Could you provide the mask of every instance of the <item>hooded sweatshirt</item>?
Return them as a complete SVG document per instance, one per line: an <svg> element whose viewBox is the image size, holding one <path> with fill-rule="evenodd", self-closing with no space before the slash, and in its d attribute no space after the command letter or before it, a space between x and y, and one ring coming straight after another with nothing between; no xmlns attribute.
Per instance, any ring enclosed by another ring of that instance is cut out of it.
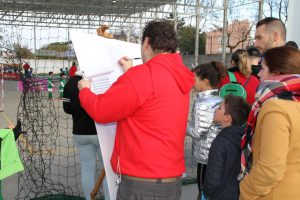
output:
<svg viewBox="0 0 300 200"><path fill-rule="evenodd" d="M241 150L240 145L242 136L244 132L244 128L240 126L230 126L222 129L213 142L210 151L208 159L208 163L204 185L203 190L206 198L212 200L239 200L239 183L237 177L240 171L240 166Z"/></svg>
<svg viewBox="0 0 300 200"><path fill-rule="evenodd" d="M119 162L120 173L131 176L149 178L163 178L181 176L185 170L184 159L184 140L189 108L189 93L194 83L194 76L192 72L185 67L179 54L159 54L144 64L131 68L118 79L104 94L98 95L93 94L88 88L81 90L79 94L81 105L94 120L100 123L117 122L116 137L113 152L111 158L111 164L113 169L117 174L117 166Z"/></svg>
<svg viewBox="0 0 300 200"><path fill-rule="evenodd" d="M64 88L63 95L63 108L66 113L72 115L73 125L73 134L80 135L96 135L97 133L94 120L90 118L90 117L82 107L81 107L78 95L79 93L78 86L77 88L78 83L82 78L82 76L76 75L69 79ZM76 74L78 74L77 71Z"/></svg>
<svg viewBox="0 0 300 200"><path fill-rule="evenodd" d="M0 180L4 180L3 179L16 173L24 170L24 168L21 160L19 154L15 140L15 137L12 129L0 129ZM0 198L1 196L1 191L0 193Z"/></svg>

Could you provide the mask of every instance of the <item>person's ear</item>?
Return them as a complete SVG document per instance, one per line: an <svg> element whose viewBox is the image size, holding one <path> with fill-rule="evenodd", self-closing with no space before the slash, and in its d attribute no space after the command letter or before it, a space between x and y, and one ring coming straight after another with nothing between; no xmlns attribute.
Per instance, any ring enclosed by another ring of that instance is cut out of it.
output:
<svg viewBox="0 0 300 200"><path fill-rule="evenodd" d="M150 47L149 42L149 38L147 37L146 36L142 45L144 51L145 50L146 50Z"/></svg>
<svg viewBox="0 0 300 200"><path fill-rule="evenodd" d="M225 122L232 124L232 118L230 114L225 114L224 118L225 116Z"/></svg>
<svg viewBox="0 0 300 200"><path fill-rule="evenodd" d="M210 87L210 81L206 78L201 81L203 81L205 85L209 85Z"/></svg>
<svg viewBox="0 0 300 200"><path fill-rule="evenodd" d="M275 42L279 41L280 37L280 36L279 32L275 31L274 33L273 31L273 41Z"/></svg>

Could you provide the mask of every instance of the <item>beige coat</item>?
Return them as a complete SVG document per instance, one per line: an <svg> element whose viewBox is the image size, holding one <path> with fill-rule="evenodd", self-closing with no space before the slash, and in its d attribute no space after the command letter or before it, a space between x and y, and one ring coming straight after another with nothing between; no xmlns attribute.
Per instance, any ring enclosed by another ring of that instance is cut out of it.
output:
<svg viewBox="0 0 300 200"><path fill-rule="evenodd" d="M245 177L240 184L240 200L300 200L300 103L298 102L275 99L270 99L264 103L259 113L255 130L253 149L253 165L249 175L245 176Z"/></svg>

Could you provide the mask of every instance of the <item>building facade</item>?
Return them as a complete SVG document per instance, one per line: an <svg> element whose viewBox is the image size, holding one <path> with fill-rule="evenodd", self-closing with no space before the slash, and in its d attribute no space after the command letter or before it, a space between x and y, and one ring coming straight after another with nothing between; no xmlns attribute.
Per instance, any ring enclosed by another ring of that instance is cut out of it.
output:
<svg viewBox="0 0 300 200"><path fill-rule="evenodd" d="M250 45L251 41L249 36L250 36L251 29L250 22L247 20L243 20L241 21L235 20L232 24L228 25L227 36L229 40L225 40L227 46L226 51L227 53L231 53L238 49L244 49L248 46ZM223 28L218 28L214 30L206 33L206 43L205 54L215 54L222 53L222 45L223 43L222 38L223 32Z"/></svg>

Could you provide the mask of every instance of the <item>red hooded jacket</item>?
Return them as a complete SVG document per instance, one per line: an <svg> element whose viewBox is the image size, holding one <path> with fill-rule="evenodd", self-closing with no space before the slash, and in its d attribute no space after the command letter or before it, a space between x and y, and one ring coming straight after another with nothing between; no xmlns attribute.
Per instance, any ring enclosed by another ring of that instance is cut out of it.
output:
<svg viewBox="0 0 300 200"><path fill-rule="evenodd" d="M93 93L87 88L80 91L80 101L82 106L95 121L101 123L117 121L117 127L114 148L111 159L112 168L116 173L118 160L119 158L121 173L132 176L148 178L162 178L180 176L185 171L184 152L184 143L189 107L189 93L194 84L194 75L182 62L180 54L159 54L144 64L131 68L118 79L104 94L97 95Z"/></svg>
<svg viewBox="0 0 300 200"><path fill-rule="evenodd" d="M71 77L75 76L75 74L77 70L77 66L73 65L72 65L69 71L69 76Z"/></svg>

